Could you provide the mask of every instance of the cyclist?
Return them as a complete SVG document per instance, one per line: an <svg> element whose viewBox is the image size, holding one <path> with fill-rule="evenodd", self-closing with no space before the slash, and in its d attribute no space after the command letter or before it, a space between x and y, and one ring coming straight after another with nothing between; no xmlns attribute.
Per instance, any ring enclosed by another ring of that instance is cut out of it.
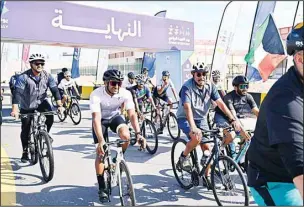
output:
<svg viewBox="0 0 304 207"><path fill-rule="evenodd" d="M57 102L60 111L62 112L63 110L59 92L55 81L51 74L47 73L44 69L45 61L45 57L41 54L32 54L29 59L31 69L28 70L19 75L17 79L13 96L13 100L11 116L18 117L19 113L18 108L18 104L20 104L20 112L23 114L32 113L36 110L42 112L52 111L52 108L49 103L47 99L47 89L50 89ZM28 153L28 146L30 126L31 122L31 118L22 118L21 121L21 137L22 147L23 151L21 159L22 162L26 162L29 160ZM47 115L46 118L47 131L49 132L53 123L54 119L54 115Z"/></svg>
<svg viewBox="0 0 304 207"><path fill-rule="evenodd" d="M221 81L221 74L219 70L215 70L213 71L212 72L212 81L216 87L219 93L219 95L221 96L222 100L223 98L226 94L226 93L222 86Z"/></svg>
<svg viewBox="0 0 304 207"><path fill-rule="evenodd" d="M138 142L145 149L146 141L140 134L140 128L138 122L137 116L134 109L134 104L132 100L132 96L130 92L124 88L121 88L122 82L124 78L121 72L115 69L104 71L103 80L105 85L98 88L93 91L90 96L90 109L92 113L92 118L93 126L92 128L94 143L97 144L96 149L95 170L96 168L97 179L99 186L99 192L98 192L100 201L103 202L108 199L106 192L108 188L106 185L104 178L104 165L101 161L101 158L104 154L103 146L105 142L104 137L108 127L115 133L117 133L120 138L124 140L130 140L130 134L129 129L125 122L120 109L125 104L126 109ZM122 147L124 153L130 143L125 143Z"/></svg>
<svg viewBox="0 0 304 207"><path fill-rule="evenodd" d="M62 71L61 72L57 74L57 85L60 84L62 79L64 79L64 73L68 71L68 69L66 68L62 68Z"/></svg>
<svg viewBox="0 0 304 207"><path fill-rule="evenodd" d="M240 133L243 139L248 140L251 138L245 129L250 129L253 121L255 122L255 119L252 120L250 112L252 112L257 117L259 113L259 110L256 103L253 98L251 94L248 93L249 83L248 79L244 75L239 75L233 79L232 83L234 90L225 95L223 100L230 110L233 115L235 119L239 119L242 125ZM217 106L215 109L215 115L214 119L217 126L222 128L229 127L230 125L228 118ZM237 154L236 153L235 143L233 141L236 135L233 131L224 130L224 134L225 138L223 141L225 146L229 143L232 154L232 158L235 158Z"/></svg>
<svg viewBox="0 0 304 207"><path fill-rule="evenodd" d="M303 206L303 95L304 91L303 86L304 80L303 73L304 53L303 55L304 45L304 27L302 22L293 28L287 37L286 42L286 46L288 55L293 56L294 65L290 67L288 71L271 87L261 105L255 131L248 152L249 165L247 174L248 180L248 186L250 186L251 192L255 201L258 205L285 206Z"/></svg>
<svg viewBox="0 0 304 207"><path fill-rule="evenodd" d="M148 70L145 66L142 70L142 74L144 75L145 85L147 85L151 90L152 92L154 88L155 87L148 75Z"/></svg>
<svg viewBox="0 0 304 207"><path fill-rule="evenodd" d="M180 100L177 112L177 121L179 127L188 138L191 140L187 143L185 151L182 152L179 159L179 163L184 170L189 171L191 166L189 153L198 145L199 145L202 139L206 141L206 138L202 136L202 132L200 128L205 129L209 129L207 122L207 113L210 107L211 100L215 101L219 107L229 118L230 124L231 122L238 131L240 126L231 113L220 97L213 83L207 82L207 79L209 71L209 67L204 67L204 63L200 64L198 63L197 65L193 65L193 69L191 72L193 77L185 82L182 87L179 94ZM205 156L209 156L211 151L209 144L201 144L201 148ZM210 170L209 165L206 176L210 185Z"/></svg>
<svg viewBox="0 0 304 207"><path fill-rule="evenodd" d="M148 99L151 103L154 110L156 110L156 107L152 97L150 89L145 85L144 84L144 76L141 74L140 74L136 76L136 84L138 84L134 86L129 88L132 94L134 103L135 103L136 110L140 118L141 117L142 119L143 107L143 102Z"/></svg>
<svg viewBox="0 0 304 207"><path fill-rule="evenodd" d="M68 94L73 94L73 88L75 92L78 99L80 98L80 95L76 86L75 82L71 77L71 73L70 71L66 71L64 74L64 80L63 78L58 86L59 91L62 99L62 103L65 107L65 102L66 102L68 98Z"/></svg>
<svg viewBox="0 0 304 207"><path fill-rule="evenodd" d="M122 87L127 88L131 87L135 85L136 85L135 78L135 74L133 72L129 72L127 75L128 79L125 79L123 82L123 83Z"/></svg>

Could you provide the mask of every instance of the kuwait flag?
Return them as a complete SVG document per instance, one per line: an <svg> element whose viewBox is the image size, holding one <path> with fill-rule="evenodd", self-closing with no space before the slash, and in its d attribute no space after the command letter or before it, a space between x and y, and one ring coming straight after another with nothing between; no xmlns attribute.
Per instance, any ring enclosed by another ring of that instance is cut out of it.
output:
<svg viewBox="0 0 304 207"><path fill-rule="evenodd" d="M256 32L255 38L252 47L249 52L245 57L245 60L248 64L247 78L251 81L257 81L261 80L266 81L271 73L283 60L287 58L281 38L278 30L273 19L272 14L269 14L263 23L259 27Z"/></svg>

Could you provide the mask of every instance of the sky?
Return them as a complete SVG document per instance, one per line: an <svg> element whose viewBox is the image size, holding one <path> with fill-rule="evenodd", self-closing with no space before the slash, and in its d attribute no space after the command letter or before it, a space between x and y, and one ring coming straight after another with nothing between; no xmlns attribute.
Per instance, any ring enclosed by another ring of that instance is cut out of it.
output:
<svg viewBox="0 0 304 207"><path fill-rule="evenodd" d="M76 1L69 3L73 3L109 9L114 10L147 15L153 15L162 10L167 10L167 18L194 22L195 32L194 39L215 40L223 10L228 1L179 1L175 3L171 1L128 1L121 2L117 1ZM248 50L248 44L250 37L252 25L257 3L257 1L248 1L244 2L233 2L228 6L222 26L229 24L230 15L234 15L237 4L242 4L242 8L238 20L235 31L234 42L233 40L231 50ZM278 28L292 25L294 15L297 1L290 2L284 1L278 1L274 13L274 18ZM47 51L50 58L60 58L63 52L67 52L72 53L73 48L58 48L42 46L32 46L31 52ZM81 55L88 61L96 62L97 54L97 50L87 49L83 49ZM10 58L17 58L17 46L16 46L10 50ZM303 17L303 13L302 9L298 9L302 14L298 16L298 23ZM299 7L299 8L303 8L303 1Z"/></svg>

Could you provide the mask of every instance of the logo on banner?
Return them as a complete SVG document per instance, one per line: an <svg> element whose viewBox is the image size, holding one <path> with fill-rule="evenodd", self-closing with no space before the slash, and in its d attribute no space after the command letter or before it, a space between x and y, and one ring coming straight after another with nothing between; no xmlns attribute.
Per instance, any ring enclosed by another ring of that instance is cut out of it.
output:
<svg viewBox="0 0 304 207"><path fill-rule="evenodd" d="M5 0L3 4L4 4L1 12L1 29L5 29L8 28L9 20L6 18L2 18L2 16L8 12L9 10L6 6L6 1Z"/></svg>
<svg viewBox="0 0 304 207"><path fill-rule="evenodd" d="M189 46L190 44L190 28L185 28L182 26L180 27L176 25L170 25L168 29L168 44L171 45L185 45Z"/></svg>

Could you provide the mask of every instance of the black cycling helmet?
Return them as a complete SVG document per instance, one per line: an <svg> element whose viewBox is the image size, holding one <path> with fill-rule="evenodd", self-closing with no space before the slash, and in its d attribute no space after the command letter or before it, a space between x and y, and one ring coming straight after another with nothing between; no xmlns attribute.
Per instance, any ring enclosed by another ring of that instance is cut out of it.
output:
<svg viewBox="0 0 304 207"><path fill-rule="evenodd" d="M142 70L142 73L147 72L148 72L148 70L145 66Z"/></svg>
<svg viewBox="0 0 304 207"><path fill-rule="evenodd" d="M109 80L118 81L123 81L124 77L122 73L118 70L114 69L110 69L110 70L105 71L103 75L103 81L111 81Z"/></svg>
<svg viewBox="0 0 304 207"><path fill-rule="evenodd" d="M289 56L293 55L297 52L303 50L304 50L304 29L303 22L298 24L292 29L292 30L287 37L286 43L287 53Z"/></svg>
<svg viewBox="0 0 304 207"><path fill-rule="evenodd" d="M127 75L129 79L135 79L135 74L133 72L129 72Z"/></svg>
<svg viewBox="0 0 304 207"><path fill-rule="evenodd" d="M62 72L64 73L69 70L66 68L62 68Z"/></svg>
<svg viewBox="0 0 304 207"><path fill-rule="evenodd" d="M192 72L199 72L208 73L209 71L209 69L206 65L205 67L203 61L202 63L198 63L195 65L193 65L191 73Z"/></svg>
<svg viewBox="0 0 304 207"><path fill-rule="evenodd" d="M169 71L163 71L162 74L162 76L170 76L170 75Z"/></svg>
<svg viewBox="0 0 304 207"><path fill-rule="evenodd" d="M233 86L237 86L241 84L249 84L249 83L248 79L244 76L243 75L239 75L237 76L233 79L232 84Z"/></svg>

